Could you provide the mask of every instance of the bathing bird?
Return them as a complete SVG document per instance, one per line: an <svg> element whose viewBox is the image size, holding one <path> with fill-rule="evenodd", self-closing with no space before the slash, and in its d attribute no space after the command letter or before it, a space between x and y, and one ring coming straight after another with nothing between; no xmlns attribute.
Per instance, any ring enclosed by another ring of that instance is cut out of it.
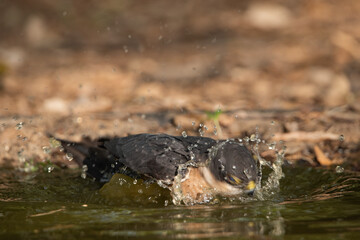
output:
<svg viewBox="0 0 360 240"><path fill-rule="evenodd" d="M111 139L100 139L95 142L72 142L60 140L66 152L72 153L75 159L86 171L87 175L101 182L108 182L115 173L125 174L135 179L141 178L150 181L155 181L170 189L172 195L182 196L185 203L203 203L216 196L226 196L251 195L254 191L259 178L258 165L251 153L242 143L232 140L215 140L211 138L192 136L173 136L165 134L137 134L124 137L118 137Z"/></svg>

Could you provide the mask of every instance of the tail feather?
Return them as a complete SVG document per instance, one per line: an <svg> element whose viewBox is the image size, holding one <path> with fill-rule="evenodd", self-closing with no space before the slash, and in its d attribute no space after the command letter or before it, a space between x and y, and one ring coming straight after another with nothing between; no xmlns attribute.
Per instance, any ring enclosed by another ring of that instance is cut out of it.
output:
<svg viewBox="0 0 360 240"><path fill-rule="evenodd" d="M83 163L86 158L89 157L89 149L90 147L85 145L82 143L71 142L66 140L59 139L55 139L58 140L60 142L66 153L71 153L73 156L73 158L77 164L81 167L83 166Z"/></svg>
<svg viewBox="0 0 360 240"><path fill-rule="evenodd" d="M109 181L111 177L114 173L118 171L119 167L123 167L117 160L114 156L110 154L108 150L103 146L106 139L102 139L98 141L92 141L86 137L82 142L73 142L61 139L56 138L61 144L66 152L72 154L74 160L79 166L84 168L86 166L88 176L92 177L98 181L103 182Z"/></svg>

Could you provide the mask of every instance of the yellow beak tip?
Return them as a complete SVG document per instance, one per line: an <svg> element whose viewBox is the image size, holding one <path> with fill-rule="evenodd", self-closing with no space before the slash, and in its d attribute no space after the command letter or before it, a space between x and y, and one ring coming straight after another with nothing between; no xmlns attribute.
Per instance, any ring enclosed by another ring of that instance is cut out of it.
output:
<svg viewBox="0 0 360 240"><path fill-rule="evenodd" d="M251 190L255 189L256 185L254 181L250 181L247 186L246 188L247 190Z"/></svg>

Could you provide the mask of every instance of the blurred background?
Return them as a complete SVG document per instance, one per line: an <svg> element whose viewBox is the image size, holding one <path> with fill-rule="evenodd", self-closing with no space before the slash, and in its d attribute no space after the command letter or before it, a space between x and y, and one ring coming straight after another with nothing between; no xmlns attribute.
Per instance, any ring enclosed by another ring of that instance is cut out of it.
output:
<svg viewBox="0 0 360 240"><path fill-rule="evenodd" d="M70 0L57 1L47 0L1 0L0 5L0 131L1 159L45 159L47 152L42 151L48 143L47 134L78 140L82 137L119 136L142 132L163 132L180 135L184 130L190 135L198 135L228 137L242 136L254 132L256 127L264 137L273 137L275 132L283 134L276 139L299 140L299 134L292 138L285 133L317 132L331 134L326 139L300 134L300 141L318 142L326 140L321 149L329 149L331 158L341 158L359 150L360 128L359 106L360 88L360 1L347 0L341 1L325 0L209 1L124 0L120 1ZM303 159L315 165L313 148L296 143L297 148L292 148L294 159ZM345 142L347 151L333 153L335 140L338 147L338 135Z"/></svg>

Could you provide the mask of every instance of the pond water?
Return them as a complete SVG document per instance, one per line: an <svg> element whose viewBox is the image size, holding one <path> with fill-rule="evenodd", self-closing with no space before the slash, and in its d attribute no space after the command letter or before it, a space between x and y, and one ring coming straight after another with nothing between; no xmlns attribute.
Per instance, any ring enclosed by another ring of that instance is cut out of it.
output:
<svg viewBox="0 0 360 240"><path fill-rule="evenodd" d="M318 169L302 167L283 167L285 176L280 182L280 188L261 200L255 197L239 200L221 200L217 204L188 206L174 206L167 192L157 189L149 189L156 192L158 198L149 200L148 192L139 191L142 183L138 183L121 194L122 200L116 199L120 196L107 195L106 189L99 190L101 185L88 179L81 178L78 170L55 169L51 172L25 173L12 169L0 169L0 239L121 239L125 238L138 239L157 239L164 238L187 239L297 239L360 239L360 175L357 173L337 171L333 169Z"/></svg>

